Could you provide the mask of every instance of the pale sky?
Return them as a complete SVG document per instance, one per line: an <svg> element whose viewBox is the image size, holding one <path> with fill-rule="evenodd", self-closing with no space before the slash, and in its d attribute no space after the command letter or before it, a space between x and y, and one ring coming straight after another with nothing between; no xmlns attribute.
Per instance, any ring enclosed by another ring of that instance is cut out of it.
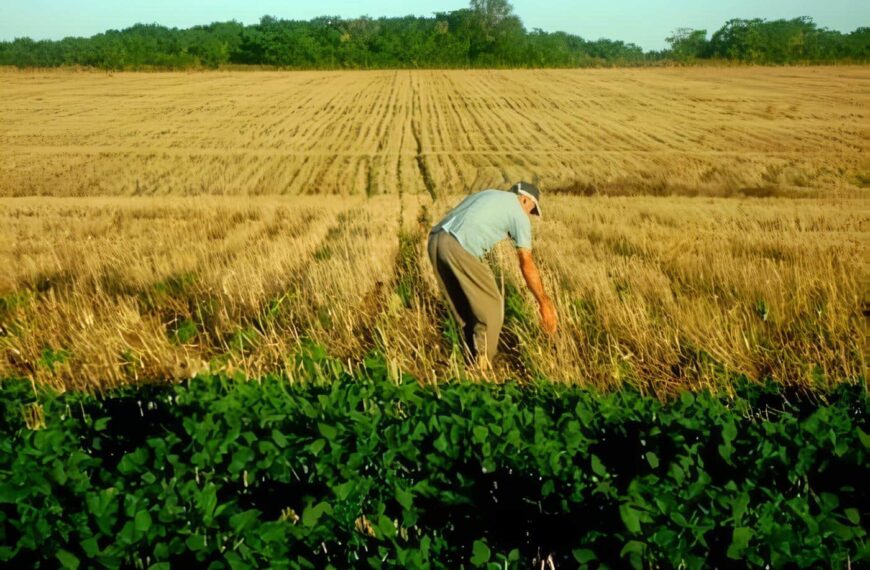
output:
<svg viewBox="0 0 870 570"><path fill-rule="evenodd" d="M25 36L37 39L58 39L68 36L90 36L108 29L121 29L137 23L156 23L171 27L184 27L234 19L246 24L256 23L262 15L305 20L324 15L351 17L366 15L373 17L415 15L429 16L438 11L444 12L466 7L468 3L461 0L189 0L182 2L175 0L0 0L0 41ZM705 28L710 34L732 18L761 18L772 19L810 16L821 26L845 32L870 24L870 0L694 0L513 0L514 11L521 18L527 29L540 28L546 31L565 31L593 40L603 37L636 43L646 50L666 48L665 38L677 27Z"/></svg>

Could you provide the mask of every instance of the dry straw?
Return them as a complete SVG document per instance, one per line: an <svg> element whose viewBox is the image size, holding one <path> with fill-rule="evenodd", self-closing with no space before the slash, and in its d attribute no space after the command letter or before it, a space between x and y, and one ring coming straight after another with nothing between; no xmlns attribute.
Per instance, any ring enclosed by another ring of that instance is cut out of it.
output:
<svg viewBox="0 0 870 570"><path fill-rule="evenodd" d="M428 383L464 374L497 380L536 377L606 387L629 383L657 393L721 383L734 371L804 385L835 382L865 373L864 318L868 306L867 237L867 67L786 68L246 73L0 73L0 269L0 377L19 376L60 387L83 388L183 378L208 370L301 377L295 353L318 344L353 367L374 349L384 354L394 375L407 370ZM561 316L557 338L541 336L511 248L502 246L489 258L509 293L503 355L492 374L468 369L449 337L446 313L424 254L425 230L466 192L510 183L541 175L547 219L534 225L534 249Z"/></svg>

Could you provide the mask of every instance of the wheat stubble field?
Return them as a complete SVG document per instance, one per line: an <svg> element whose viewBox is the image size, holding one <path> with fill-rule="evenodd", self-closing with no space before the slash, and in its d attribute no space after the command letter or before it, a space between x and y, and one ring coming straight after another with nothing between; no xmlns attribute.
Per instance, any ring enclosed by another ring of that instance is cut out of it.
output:
<svg viewBox="0 0 870 570"><path fill-rule="evenodd" d="M524 289L510 248L499 248L490 258L506 291L508 323L497 377L537 378L607 387L630 383L657 393L721 383L733 372L809 386L864 375L868 285L866 261L870 69L863 67L620 69L615 70L129 73L1 72L0 82L0 377L25 377L41 384L78 388L187 377L204 370L298 374L301 353L323 347L352 366L373 351L382 352L392 367L431 382L476 371L465 371L424 254L425 230L466 192L535 178L543 189L545 218L534 223L535 251L559 310L561 331L552 341L538 333L533 302Z"/></svg>

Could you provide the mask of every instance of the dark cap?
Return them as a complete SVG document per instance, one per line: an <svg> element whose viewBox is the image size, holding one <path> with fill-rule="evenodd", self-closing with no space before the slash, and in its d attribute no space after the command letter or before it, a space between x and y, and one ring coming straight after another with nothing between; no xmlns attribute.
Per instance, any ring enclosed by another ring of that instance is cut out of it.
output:
<svg viewBox="0 0 870 570"><path fill-rule="evenodd" d="M535 208L531 212L532 214L541 216L540 203L540 190L534 185L527 182L521 181L512 186L509 191L513 192L513 193L525 195L533 200L535 204Z"/></svg>

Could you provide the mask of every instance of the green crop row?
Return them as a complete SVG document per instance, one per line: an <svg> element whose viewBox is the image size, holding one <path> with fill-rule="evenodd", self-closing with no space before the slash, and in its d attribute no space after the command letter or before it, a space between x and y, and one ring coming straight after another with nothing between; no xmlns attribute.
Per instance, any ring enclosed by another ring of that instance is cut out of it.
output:
<svg viewBox="0 0 870 570"><path fill-rule="evenodd" d="M863 384L844 384L836 393L810 396L740 380L734 396L686 393L667 403L628 390L606 394L552 384L486 385L458 382L424 388L411 378L392 381L382 360L372 356L352 378L320 351L305 365L330 372L302 387L273 377L255 381L214 376L200 377L182 385L129 388L102 395L35 393L28 382L6 381L0 387L0 563L16 567L170 568L529 567L534 559L551 557L557 567L842 567L869 563L864 522L868 514L867 421L868 401Z"/></svg>

